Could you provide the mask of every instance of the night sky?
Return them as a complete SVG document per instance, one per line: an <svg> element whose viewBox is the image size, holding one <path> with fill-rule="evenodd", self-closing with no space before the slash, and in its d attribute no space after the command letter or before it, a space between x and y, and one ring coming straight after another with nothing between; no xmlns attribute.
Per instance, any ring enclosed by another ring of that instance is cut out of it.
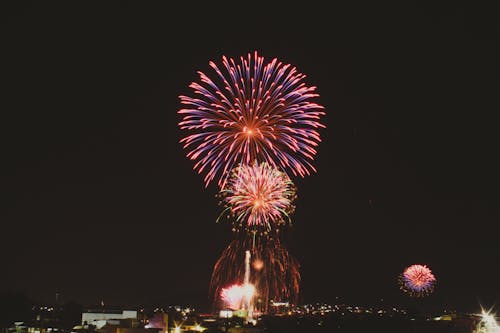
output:
<svg viewBox="0 0 500 333"><path fill-rule="evenodd" d="M474 309L500 301L499 135L497 117L499 111L498 18L493 8L467 5L458 1L425 5L419 2L385 5L378 2L322 5L305 1L301 5L252 3L200 5L188 2L182 7L125 1L104 2L18 3L1 9L1 130L0 219L2 224L0 248L0 291L20 291L37 301L53 301L57 291L65 301L133 305L189 303L205 309L208 304L208 284L213 264L232 237L228 225L214 223L220 212L214 184L205 189L202 177L196 174L178 141L183 135L178 127L179 94L189 94L188 84L197 79L196 70L210 72L208 60L220 61L222 55L237 57L256 50L267 59L277 58L294 65L307 76L306 83L317 86L327 114L316 164L319 173L296 181L299 196L293 226L286 234L287 247L301 262L303 302L342 300L360 304L396 304ZM398 290L397 276L405 266L415 263L429 264L438 280L435 294L421 301L410 300Z"/></svg>

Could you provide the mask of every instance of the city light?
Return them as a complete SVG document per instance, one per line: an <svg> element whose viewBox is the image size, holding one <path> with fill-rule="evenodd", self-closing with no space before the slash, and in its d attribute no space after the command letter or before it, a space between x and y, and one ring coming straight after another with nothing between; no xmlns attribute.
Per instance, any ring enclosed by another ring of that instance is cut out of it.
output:
<svg viewBox="0 0 500 333"><path fill-rule="evenodd" d="M233 311L231 310L220 310L219 315L220 318L232 318L233 316Z"/></svg>
<svg viewBox="0 0 500 333"><path fill-rule="evenodd" d="M486 311L482 308L481 319L481 320L478 325L477 329L477 333L500 333L500 327L497 322L495 318L495 315L490 312L491 311Z"/></svg>
<svg viewBox="0 0 500 333"><path fill-rule="evenodd" d="M203 327L199 324L196 324L195 328L194 329L195 331L202 332L207 329Z"/></svg>

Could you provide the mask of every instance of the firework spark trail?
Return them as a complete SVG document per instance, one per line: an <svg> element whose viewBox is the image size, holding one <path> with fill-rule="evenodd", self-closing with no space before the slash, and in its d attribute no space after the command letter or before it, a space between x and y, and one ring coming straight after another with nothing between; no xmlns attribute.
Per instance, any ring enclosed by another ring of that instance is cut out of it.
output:
<svg viewBox="0 0 500 333"><path fill-rule="evenodd" d="M310 101L319 96L316 92L316 86L308 87L303 81L306 77L289 64L284 64L275 59L264 65L264 58L249 53L246 59L242 56L238 64L234 59L223 56L221 68L212 61L208 63L216 73L214 80L199 70L200 82L192 82L189 87L193 90L196 97L179 95L183 108L177 112L183 117L179 127L192 133L181 140L189 158L195 162L194 168L199 174L204 173L206 186L215 179L222 188L228 172L239 163L250 163L254 161L265 162L302 177L316 171L311 162L316 154L316 148L321 140L319 129L325 127L319 120L325 114L322 106Z"/></svg>
<svg viewBox="0 0 500 333"><path fill-rule="evenodd" d="M247 320L252 318L253 311L252 304L252 300L255 293L255 289L253 285L250 284L250 263L251 253L248 249L245 252L245 268L244 283L243 287L245 291L244 294L243 301L244 299L244 308L248 311L247 314Z"/></svg>
<svg viewBox="0 0 500 333"><path fill-rule="evenodd" d="M288 301L293 304L297 302L299 293L300 278L299 265L296 259L292 257L278 239L270 238L258 238L254 247L252 249L252 239L247 234L247 237L233 240L223 252L219 259L215 264L211 280L210 289L215 301L217 301L223 289L221 286L235 285L242 285L244 281L245 269L244 259L246 250L251 248L252 260L258 262L258 269L252 266L250 277L250 284L254 286L258 295L254 303L254 307L259 311L267 312L270 299L277 301Z"/></svg>
<svg viewBox="0 0 500 333"><path fill-rule="evenodd" d="M243 165L239 166L233 170L224 188L220 191L221 203L226 208L221 215L222 218L228 211L231 214L226 217L232 218L234 225L239 229L245 229L253 231L257 229L263 229L267 231L278 228L278 226L291 222L290 215L295 209L293 203L296 198L296 192L295 187L288 176L267 163L256 164L256 162L251 165Z"/></svg>
<svg viewBox="0 0 500 333"><path fill-rule="evenodd" d="M401 289L406 292L411 296L420 297L425 296L431 293L434 289L436 279L431 270L425 265L411 265L405 269L399 278Z"/></svg>
<svg viewBox="0 0 500 333"><path fill-rule="evenodd" d="M244 283L245 285L249 284L250 278L250 260L251 254L249 250L246 250L245 253L245 268Z"/></svg>

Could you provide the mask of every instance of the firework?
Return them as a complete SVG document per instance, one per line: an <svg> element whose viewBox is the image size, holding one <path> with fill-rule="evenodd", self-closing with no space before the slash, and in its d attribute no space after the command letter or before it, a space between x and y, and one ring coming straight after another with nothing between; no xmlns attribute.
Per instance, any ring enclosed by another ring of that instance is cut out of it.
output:
<svg viewBox="0 0 500 333"><path fill-rule="evenodd" d="M255 287L251 284L247 284L241 285L235 284L226 288L222 288L220 294L221 299L225 304L229 308L233 310L242 309L244 300L251 300L255 293Z"/></svg>
<svg viewBox="0 0 500 333"><path fill-rule="evenodd" d="M252 264L253 268L257 271L260 271L264 266L264 262L262 260L258 259L254 260Z"/></svg>
<svg viewBox="0 0 500 333"><path fill-rule="evenodd" d="M259 229L270 230L291 221L290 214L294 211L294 207L293 203L296 197L296 192L295 187L287 175L265 162L260 164L255 163L252 165L241 165L234 169L226 185L220 192L221 202L226 208L221 215L222 218L227 213L227 217L233 221L235 226L239 229L255 230Z"/></svg>
<svg viewBox="0 0 500 333"><path fill-rule="evenodd" d="M241 304L243 295L241 290L241 286L236 284L226 288L222 288L220 295L222 300L226 305L229 308L234 310L239 309Z"/></svg>
<svg viewBox="0 0 500 333"><path fill-rule="evenodd" d="M255 53L246 57L240 57L240 64L231 58L222 57L222 68L211 61L209 64L215 72L214 80L202 72L198 72L201 83L193 82L189 87L193 89L195 97L179 96L183 107L179 112L183 118L179 125L181 129L189 131L190 134L181 140L189 158L195 162L194 170L205 175L205 185L216 179L222 188L227 173L236 165L256 161L263 161L302 177L316 171L311 163L316 154L316 147L321 140L319 129L325 127L319 120L324 114L322 105L310 101L319 96L316 92L316 87L308 87L303 81L306 76L298 72L296 68L275 59L265 64L264 59Z"/></svg>
<svg viewBox="0 0 500 333"><path fill-rule="evenodd" d="M263 312L267 312L270 301L287 301L291 303L296 303L298 299L300 279L299 265L296 259L292 257L278 239L270 238L258 238L254 247L252 244L253 240L249 237L239 238L232 241L224 251L215 265L213 270L210 289L216 303L220 295L225 305L231 304L230 299L226 297L227 293L226 289L220 286L236 285L240 286L244 285L245 268L245 254L248 248L251 248L252 258L265 263L259 268L252 267L249 281L250 285L254 286L257 294L254 298L253 305L256 310Z"/></svg>
<svg viewBox="0 0 500 333"><path fill-rule="evenodd" d="M411 265L405 269L403 273L400 275L399 280L401 289L410 295L416 297L420 297L425 296L433 292L436 281L436 279L431 270L425 265Z"/></svg>

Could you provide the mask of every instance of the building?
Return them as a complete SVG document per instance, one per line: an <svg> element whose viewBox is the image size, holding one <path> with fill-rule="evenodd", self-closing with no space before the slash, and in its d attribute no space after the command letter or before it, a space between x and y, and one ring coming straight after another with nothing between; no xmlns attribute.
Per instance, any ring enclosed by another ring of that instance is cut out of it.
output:
<svg viewBox="0 0 500 333"><path fill-rule="evenodd" d="M137 311L133 310L102 310L89 310L82 313L82 325L94 325L98 329L102 328L110 320L120 320L125 319L138 320Z"/></svg>

